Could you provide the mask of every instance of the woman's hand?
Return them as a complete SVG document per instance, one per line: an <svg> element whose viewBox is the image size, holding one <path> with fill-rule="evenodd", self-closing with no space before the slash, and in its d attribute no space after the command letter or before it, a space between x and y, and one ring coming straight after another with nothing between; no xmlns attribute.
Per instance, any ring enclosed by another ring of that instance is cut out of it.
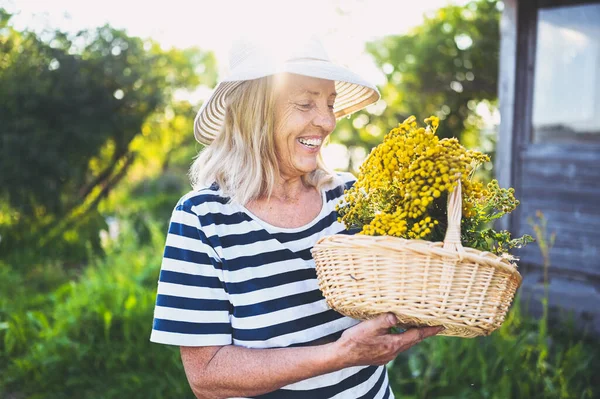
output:
<svg viewBox="0 0 600 399"><path fill-rule="evenodd" d="M410 329L403 333L393 335L388 330L397 324L397 318L391 313L387 313L370 320L365 321L345 331L342 335L333 345L334 353L342 363L343 367L347 367L363 365L383 365L394 359L399 353L408 349L428 337L435 335L444 329L440 326Z"/></svg>

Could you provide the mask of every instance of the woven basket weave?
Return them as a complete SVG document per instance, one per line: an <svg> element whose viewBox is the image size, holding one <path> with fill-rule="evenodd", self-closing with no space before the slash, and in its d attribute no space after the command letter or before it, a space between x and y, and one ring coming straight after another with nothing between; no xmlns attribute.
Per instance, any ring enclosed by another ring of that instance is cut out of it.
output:
<svg viewBox="0 0 600 399"><path fill-rule="evenodd" d="M337 235L322 238L312 249L320 288L330 307L343 314L358 319L368 319L385 312L392 312L398 317L400 325L405 328L421 326L444 326L445 330L438 335L465 337L488 335L502 324L521 281L521 276L511 262L494 254L463 247L460 242L461 198L460 182L448 200L448 229L443 243L418 240L408 240L389 236Z"/></svg>

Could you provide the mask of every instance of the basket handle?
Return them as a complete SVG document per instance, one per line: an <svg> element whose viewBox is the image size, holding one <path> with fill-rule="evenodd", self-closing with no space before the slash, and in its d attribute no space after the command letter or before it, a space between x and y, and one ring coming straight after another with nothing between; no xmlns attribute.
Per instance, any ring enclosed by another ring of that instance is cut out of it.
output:
<svg viewBox="0 0 600 399"><path fill-rule="evenodd" d="M448 198L448 203L447 207L448 211L448 225L444 240L443 248L448 250L455 251L461 254L465 252L464 248L461 243L461 229L462 207L462 193L460 177L457 182L457 185L454 190Z"/></svg>

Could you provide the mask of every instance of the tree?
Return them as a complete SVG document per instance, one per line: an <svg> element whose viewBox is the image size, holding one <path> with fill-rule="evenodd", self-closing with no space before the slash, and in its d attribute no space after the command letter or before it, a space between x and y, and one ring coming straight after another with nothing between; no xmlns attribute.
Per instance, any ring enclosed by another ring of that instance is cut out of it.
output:
<svg viewBox="0 0 600 399"><path fill-rule="evenodd" d="M130 145L133 139L140 134L143 124L154 113L163 111L177 89L194 87L203 82L212 86L216 77L214 55L194 49L165 51L155 43L128 36L125 32L105 26L92 31L83 31L71 37L62 32L55 31L49 40L43 40L32 32L18 32L10 26L10 16L0 8L0 28L4 34L0 38L0 179L0 206L5 216L0 218L0 253L6 253L14 247L26 245L53 250L57 242L66 241L80 247L82 242L97 246L99 229L105 222L97 210L99 204L125 175L137 155ZM203 66L204 72L198 71L197 66Z"/></svg>
<svg viewBox="0 0 600 399"><path fill-rule="evenodd" d="M468 147L477 145L482 122L476 111L476 106L481 102L495 105L497 98L500 5L497 0L476 0L464 6L446 6L425 19L423 24L408 34L400 36L390 36L368 44L367 49L386 76L387 83L380 88L384 104L377 104L358 114L351 121L345 120L340 121L334 141L340 142L350 148L363 147L368 150L382 141L382 136L411 114L422 120L431 115L437 115L442 120L438 133L441 137L459 137Z"/></svg>

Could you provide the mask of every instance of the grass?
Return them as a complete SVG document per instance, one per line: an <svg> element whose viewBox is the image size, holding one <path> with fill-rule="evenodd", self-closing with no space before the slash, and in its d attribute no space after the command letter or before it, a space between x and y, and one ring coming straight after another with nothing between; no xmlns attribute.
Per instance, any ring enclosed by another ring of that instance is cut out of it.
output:
<svg viewBox="0 0 600 399"><path fill-rule="evenodd" d="M11 274L7 264L2 266L3 273L12 275L13 294L16 300L2 303L0 339L0 397L10 396L20 398L176 398L193 397L187 384L177 348L158 345L149 342L160 258L163 242L162 234L155 234L152 242L141 245L132 238L116 247L108 249L106 258L87 267L77 279L64 282L47 292L34 295L16 272Z"/></svg>
<svg viewBox="0 0 600 399"><path fill-rule="evenodd" d="M600 396L600 387L594 382L595 372L600 366L600 345L591 337L584 336L569 323L558 325L551 330L547 329L547 319L536 320L525 315L517 300L502 327L490 336L471 339L463 339L451 337L434 337L420 344L397 358L390 368L392 386L397 398L592 398Z"/></svg>
<svg viewBox="0 0 600 399"><path fill-rule="evenodd" d="M164 243L164 233L152 225L140 236L125 224L119 244L107 246L105 257L76 272L66 271L58 264L28 266L0 263L0 376L0 397L24 398L192 398L176 348L149 343L160 256ZM600 367L600 345L595 337L585 335L568 322L550 323L546 312L540 320L529 318L517 300L501 329L489 336L472 339L434 337L405 352L389 365L390 379L396 398L600 398L600 388L593 378Z"/></svg>

